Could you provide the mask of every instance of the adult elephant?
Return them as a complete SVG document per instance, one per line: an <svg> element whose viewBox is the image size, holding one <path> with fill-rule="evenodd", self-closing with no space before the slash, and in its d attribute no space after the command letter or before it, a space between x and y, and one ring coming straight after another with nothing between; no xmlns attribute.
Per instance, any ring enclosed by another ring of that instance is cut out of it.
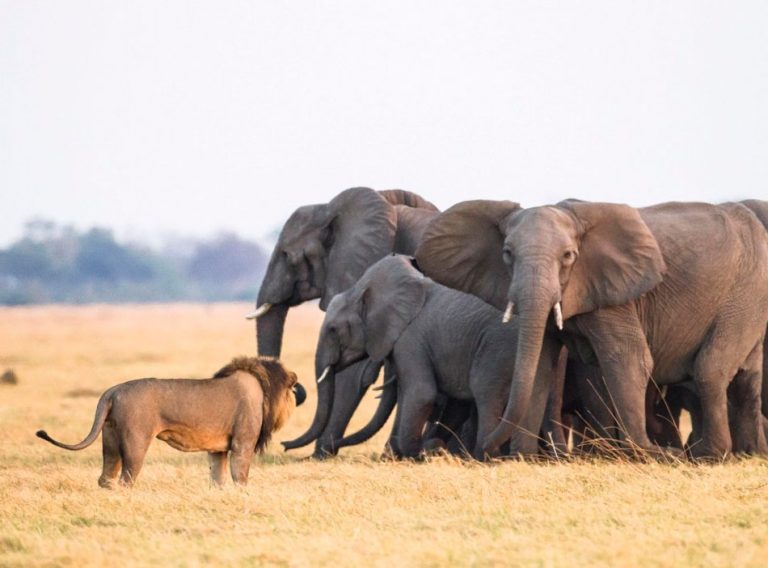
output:
<svg viewBox="0 0 768 568"><path fill-rule="evenodd" d="M670 389L665 401L665 405L674 424L679 424L682 409L688 411L691 417L692 431L685 446L690 447L700 442L702 425L701 406L696 386L690 381ZM763 416L763 427L766 437L768 437L768 330L767 328L763 346L762 412ZM752 211L768 232L768 201L751 199L740 202ZM737 413L731 403L729 417L734 431L738 428L736 419Z"/></svg>
<svg viewBox="0 0 768 568"><path fill-rule="evenodd" d="M475 294L504 311L507 318L516 312L520 330L516 347L517 359L510 397L501 422L486 441L485 450L493 454L524 416L530 399L544 335L557 334L580 359L599 365L622 428L623 442L654 450L646 431L645 397L649 377L659 385L671 384L691 375L697 384L702 404L702 443L691 449L694 457L722 457L733 449L749 453L766 452L765 437L761 429L760 403L762 343L768 317L768 238L754 215L741 204L672 203L637 209L625 205L568 201L552 206L523 209L513 202L473 201L456 205L432 221L415 256L423 270L438 282ZM727 389L730 381L738 409L738 433L733 447L728 424Z"/></svg>
<svg viewBox="0 0 768 568"><path fill-rule="evenodd" d="M283 227L270 259L258 296L257 309L247 317L256 320L258 354L280 357L285 321L289 308L309 300L320 299L320 308L324 311L333 296L353 285L368 267L387 254L394 252L412 254L429 221L438 211L434 205L416 193L400 190L375 191L369 188L357 187L343 191L329 202L300 207L292 214ZM354 386L341 393L352 396L346 399L325 400L325 393L317 393L323 400L308 431L296 440L286 443L289 448L302 446L317 440L314 456L319 457L337 453L333 442L341 438L355 408L369 386L376 380L380 367L363 361L345 371L340 379ZM323 420L322 412L330 412L331 402L335 411L328 421ZM318 423L327 422L325 430L318 430Z"/></svg>

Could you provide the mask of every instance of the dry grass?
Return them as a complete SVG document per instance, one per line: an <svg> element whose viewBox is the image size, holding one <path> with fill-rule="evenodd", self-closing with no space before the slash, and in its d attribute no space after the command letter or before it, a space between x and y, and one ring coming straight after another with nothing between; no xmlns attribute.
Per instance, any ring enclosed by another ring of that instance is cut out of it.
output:
<svg viewBox="0 0 768 568"><path fill-rule="evenodd" d="M248 489L209 488L205 455L179 453L156 441L135 489L107 491L97 486L101 458L98 444L76 454L57 449L33 437L39 427L66 441L79 441L89 429L98 392L119 381L147 376L208 376L234 355L254 352L254 329L241 318L250 305L221 305L120 306L11 308L0 310L0 371L12 366L20 376L18 386L0 384L0 565L287 565L329 564L420 565L764 565L768 556L768 461L752 459L711 466L610 463L603 461L538 464L510 462L488 466L441 458L423 464L379 462L386 433L323 464L299 459L308 452L284 455L274 442L269 453L254 464ZM315 307L304 307L289 316L285 361L310 389L310 398L275 440L292 438L309 423L314 406L311 375L313 346L321 315ZM370 394L352 426L363 424L375 404Z"/></svg>

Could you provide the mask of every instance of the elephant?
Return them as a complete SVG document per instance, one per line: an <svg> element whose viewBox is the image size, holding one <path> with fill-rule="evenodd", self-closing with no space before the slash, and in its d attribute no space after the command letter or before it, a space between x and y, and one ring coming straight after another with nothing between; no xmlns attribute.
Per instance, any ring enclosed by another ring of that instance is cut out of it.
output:
<svg viewBox="0 0 768 568"><path fill-rule="evenodd" d="M694 377L702 407L702 438L691 452L694 458L721 458L731 452L766 453L765 436L761 428L760 402L763 338L768 318L768 238L754 214L742 204L667 203L644 208L569 200L554 205L524 209L514 202L479 200L459 203L433 219L416 251L416 260L427 275L445 285L476 295L519 322L514 379L502 421L485 441L485 451L493 453L525 415L535 381L543 340L555 336L584 362L599 365L621 429L621 447L658 451L647 435L645 401L649 379L661 387ZM737 414L737 434L732 439L728 425L727 391L730 383Z"/></svg>
<svg viewBox="0 0 768 568"><path fill-rule="evenodd" d="M320 308L324 311L333 296L353 285L369 266L391 252L413 253L428 222L438 211L434 205L417 194L402 190L375 191L364 187L355 187L341 192L329 202L300 207L292 214L283 227L271 256L258 296L257 309L247 317L256 320L258 351L260 355L280 357L283 333L288 309L309 300L320 299ZM284 444L288 450L317 440L314 455L319 458L337 453L335 442L341 438L355 408L369 387L378 377L380 367L363 361L346 370L340 379L353 386L338 393L349 398L333 400L334 411L323 432L316 428L325 409L319 407L312 424L306 433L297 439Z"/></svg>
<svg viewBox="0 0 768 568"><path fill-rule="evenodd" d="M691 417L692 425L692 432L686 444L688 448L700 442L702 421L701 408L696 387L692 382L688 381L670 389L666 402L673 421L678 424L682 409L688 411ZM763 345L763 363L762 398L763 429L768 439L768 330L767 328ZM768 202L754 199L740 201L753 212L766 230L768 230ZM738 427L732 403L729 407L729 420L734 430Z"/></svg>
<svg viewBox="0 0 768 568"><path fill-rule="evenodd" d="M216 485L223 485L227 463L231 458L231 477L236 484L246 485L253 453L263 452L273 433L284 425L294 408L303 401L302 390L294 373L272 358L241 358L235 359L216 373L211 379L140 379L119 384L109 389L100 397L91 431L81 443L70 445L54 440L43 430L36 432L37 436L61 448L73 451L81 450L92 444L101 432L103 445L103 470L98 482L102 488L112 488L120 471L120 484L132 486L140 472L149 445L155 437L182 451L205 451L209 453L211 480Z"/></svg>
<svg viewBox="0 0 768 568"><path fill-rule="evenodd" d="M483 441L495 428L507 400L516 354L505 347L517 341L518 324L504 325L497 310L475 297L443 286L426 277L413 266L410 256L392 255L377 262L348 290L334 297L329 304L318 341L315 364L318 383L327 385L320 404L329 404L336 387L335 373L365 358L378 362L389 360L396 369L397 382L396 445L393 449L398 457L417 458L423 448L423 431L440 393L457 400L473 400L477 409L477 441L472 452L477 459L484 458ZM517 438L517 453L532 454L538 452L538 435L542 421L551 379L559 357L560 347L555 341L544 341L530 405L519 430L511 431L508 436Z"/></svg>
<svg viewBox="0 0 768 568"><path fill-rule="evenodd" d="M587 364L577 358L571 358L568 362L565 373L561 411L564 423L572 431L574 450L579 453L588 453L605 450L612 454L610 443L620 438L620 425L616 419L616 413L610 401L610 396L602 378L602 373L599 366ZM668 396L664 396L667 389L660 388L653 381L649 381L646 389L645 406L647 435L652 443L663 448L683 449L679 428L679 413L674 412Z"/></svg>

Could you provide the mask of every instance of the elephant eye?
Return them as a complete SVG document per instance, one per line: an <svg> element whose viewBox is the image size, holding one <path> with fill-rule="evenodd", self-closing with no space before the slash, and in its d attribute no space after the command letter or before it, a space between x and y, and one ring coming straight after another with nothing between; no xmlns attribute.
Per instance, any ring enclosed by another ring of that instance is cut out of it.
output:
<svg viewBox="0 0 768 568"><path fill-rule="evenodd" d="M511 250L507 247L506 246L503 250L502 254L503 262L508 265L512 264L513 262L513 256Z"/></svg>
<svg viewBox="0 0 768 568"><path fill-rule="evenodd" d="M572 250L567 250L563 255L563 260L566 262L571 262L575 260L577 256L576 252Z"/></svg>

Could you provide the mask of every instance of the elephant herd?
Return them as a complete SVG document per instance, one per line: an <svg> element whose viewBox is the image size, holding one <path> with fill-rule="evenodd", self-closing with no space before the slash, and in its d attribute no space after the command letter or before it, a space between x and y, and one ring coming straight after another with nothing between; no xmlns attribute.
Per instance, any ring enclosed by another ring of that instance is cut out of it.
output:
<svg viewBox="0 0 768 568"><path fill-rule="evenodd" d="M287 309L316 298L325 314L316 351L317 407L312 424L302 436L283 445L289 450L315 442L315 457L323 458L372 437L396 413L386 450L396 457L415 458L438 447L480 459L498 456L583 451L606 446L626 453L685 454L694 459L721 459L731 453L768 454L768 384L764 356L768 318L768 202L756 200L719 204L674 202L644 208L573 200L527 209L512 201L466 200L441 213L432 203L409 191L351 188L326 203L301 207L286 221L273 252L251 318L256 319L259 355L280 357ZM369 423L357 433L345 434L350 418L383 369L380 403ZM691 413L692 433L684 441L678 428L682 409Z"/></svg>

